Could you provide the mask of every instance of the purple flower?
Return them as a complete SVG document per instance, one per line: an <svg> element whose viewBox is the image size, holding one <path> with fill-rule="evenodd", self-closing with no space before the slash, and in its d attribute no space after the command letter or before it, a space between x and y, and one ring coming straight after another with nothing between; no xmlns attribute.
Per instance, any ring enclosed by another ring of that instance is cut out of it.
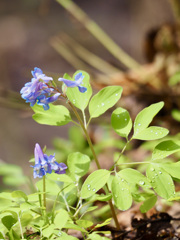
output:
<svg viewBox="0 0 180 240"><path fill-rule="evenodd" d="M34 170L33 174L34 178L39 177L37 178L41 178L48 173L51 174L53 169L57 174L64 174L67 167L64 163L58 163L55 158L55 155L51 155L49 156L43 153L43 152L39 144L37 143L36 143L34 151L35 159L35 165L33 166Z"/></svg>
<svg viewBox="0 0 180 240"><path fill-rule="evenodd" d="M44 110L48 110L49 109L49 105L48 104L57 100L60 95L60 93L58 93L54 94L54 95L50 97L46 97L45 95L41 95L36 99L38 100L37 103L38 105L42 105L44 109Z"/></svg>
<svg viewBox="0 0 180 240"><path fill-rule="evenodd" d="M75 75L75 81L68 80L63 78L59 78L58 81L63 81L66 86L71 88L78 87L79 91L83 93L87 91L87 88L80 85L83 83L84 75L83 77L82 72L79 73Z"/></svg>
<svg viewBox="0 0 180 240"><path fill-rule="evenodd" d="M40 68L35 67L33 72L32 70L31 72L33 76L33 77L31 80L31 82L26 83L24 87L21 89L20 94L21 92L21 97L26 100L27 103L30 103L30 106L34 106L35 102L36 103L43 106L44 110L48 110L49 109L49 105L48 104L57 100L60 95L60 93L55 93L54 95L54 89L46 85L49 81L54 80L50 77L47 77L42 71ZM43 82L41 81L39 80L43 80Z"/></svg>
<svg viewBox="0 0 180 240"><path fill-rule="evenodd" d="M33 77L38 80L42 79L43 81L47 83L51 80L53 80L52 77L49 77L42 73L44 72L39 68L35 67L33 72L32 70L31 72Z"/></svg>

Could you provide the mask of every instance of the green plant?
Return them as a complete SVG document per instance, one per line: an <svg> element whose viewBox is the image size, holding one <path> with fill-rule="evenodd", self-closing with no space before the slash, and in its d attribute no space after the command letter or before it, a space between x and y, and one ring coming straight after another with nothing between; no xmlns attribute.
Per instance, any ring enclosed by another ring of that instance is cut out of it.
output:
<svg viewBox="0 0 180 240"><path fill-rule="evenodd" d="M81 129L91 150L90 156L84 153L76 151L70 153L67 158L66 162L67 166L63 163L58 163L55 159L55 155L46 155L37 143L35 149L35 157L34 176L41 179L35 183L36 191L28 195L24 192L20 190L0 193L1 211L0 238L17 240L22 239L57 239L78 239L68 234L68 229L74 229L81 232L83 239L108 239L99 234L108 232L97 231L99 227L109 224L112 218L117 229L120 229L116 214L119 210L124 211L130 208L133 202L142 202L140 209L143 213L149 210L155 205L158 196L168 201L179 200L180 196L178 192L176 194L173 180L179 181L180 177L179 173L180 167L180 163L172 161L167 158L180 150L180 143L178 140L166 139L157 143L152 151L151 157L147 161L134 162L124 161L125 151L131 142L135 140L149 141L161 139L168 135L168 130L162 127L156 126L150 126L153 119L163 107L163 102L154 103L140 112L133 123L127 110L120 107L116 108L112 113L111 118L111 123L112 127L119 136L124 138L125 142L120 152L115 154L116 158L110 169L102 169L94 146L88 133L88 127L93 119L101 116L118 102L121 96L122 90L121 86L112 86L106 87L93 96L88 74L83 71L77 71L72 78L67 74L59 80L63 82L61 92L55 83L48 77L43 74L41 70L36 68L33 72L33 78L31 82L25 85L21 92L23 98L32 105L32 110L34 111L33 118L37 123L42 124L56 126L61 126L72 122ZM146 177L137 169L128 167L142 165L146 171ZM97 168L98 169L89 174L90 165L91 161L95 161ZM99 210L94 204L95 200L103 203L104 207ZM98 218L102 213L106 216L102 223L98 223ZM63 105L53 105L52 102L60 100ZM110 217L108 212L112 212ZM33 158L30 162L34 162ZM101 195L98 191L102 191Z"/></svg>

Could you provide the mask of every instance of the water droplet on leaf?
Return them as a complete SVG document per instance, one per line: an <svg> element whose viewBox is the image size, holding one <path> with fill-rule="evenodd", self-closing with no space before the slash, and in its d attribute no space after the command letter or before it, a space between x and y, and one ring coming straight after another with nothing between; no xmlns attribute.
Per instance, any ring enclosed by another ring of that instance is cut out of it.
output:
<svg viewBox="0 0 180 240"><path fill-rule="evenodd" d="M145 182L140 180L139 183L140 185L144 185L145 183Z"/></svg>

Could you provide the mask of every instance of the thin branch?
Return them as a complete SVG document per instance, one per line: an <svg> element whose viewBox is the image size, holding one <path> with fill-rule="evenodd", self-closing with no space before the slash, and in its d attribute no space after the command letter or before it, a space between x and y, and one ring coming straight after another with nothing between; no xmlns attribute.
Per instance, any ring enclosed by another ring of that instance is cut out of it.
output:
<svg viewBox="0 0 180 240"><path fill-rule="evenodd" d="M78 19L85 28L102 44L111 54L127 67L127 68L132 69L139 67L140 65L114 42L96 23L96 22L89 18L87 14L71 0L58 0L56 1L60 4L77 19Z"/></svg>

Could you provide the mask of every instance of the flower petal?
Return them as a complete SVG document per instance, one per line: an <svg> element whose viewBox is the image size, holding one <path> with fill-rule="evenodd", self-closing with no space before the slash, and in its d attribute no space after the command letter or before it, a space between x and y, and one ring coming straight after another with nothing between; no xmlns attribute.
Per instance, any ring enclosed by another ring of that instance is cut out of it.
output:
<svg viewBox="0 0 180 240"><path fill-rule="evenodd" d="M33 77L36 78L38 77L36 76L43 74L43 71L39 68L35 67L33 72L32 70L31 72Z"/></svg>
<svg viewBox="0 0 180 240"><path fill-rule="evenodd" d="M79 91L82 93L86 92L87 90L87 88L86 87L78 86Z"/></svg>
<svg viewBox="0 0 180 240"><path fill-rule="evenodd" d="M35 159L35 163L38 164L39 164L39 161L41 165L46 164L46 162L44 158L44 155L40 146L38 143L36 143L34 151Z"/></svg>
<svg viewBox="0 0 180 240"><path fill-rule="evenodd" d="M76 80L74 81L78 81L82 82L84 78L84 75L83 77L82 72L78 73L77 73L74 78Z"/></svg>
<svg viewBox="0 0 180 240"><path fill-rule="evenodd" d="M71 88L76 87L80 84L78 82L69 80L63 78L59 78L58 81L63 81L66 86L69 87L73 87Z"/></svg>

